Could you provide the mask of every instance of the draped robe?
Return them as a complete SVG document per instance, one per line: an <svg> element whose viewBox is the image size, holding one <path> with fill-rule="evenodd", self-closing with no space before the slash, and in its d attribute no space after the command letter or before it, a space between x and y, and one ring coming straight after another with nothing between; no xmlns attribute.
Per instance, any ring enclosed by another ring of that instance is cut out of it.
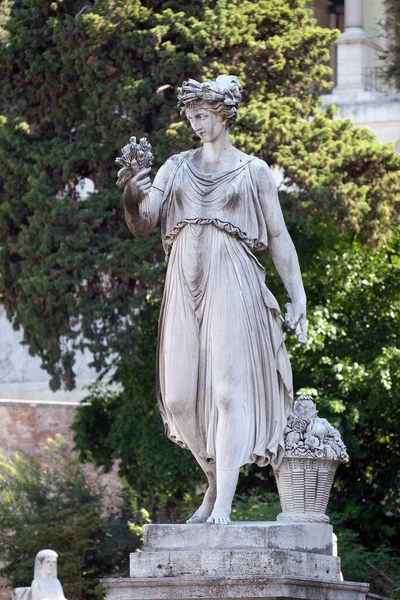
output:
<svg viewBox="0 0 400 600"><path fill-rule="evenodd" d="M279 466L283 452L283 434L293 397L291 369L282 334L282 317L276 300L265 284L265 271L254 255L254 251L266 249L268 245L265 194L259 194L258 183L260 168L269 168L257 158L245 155L241 164L232 171L208 174L198 171L191 162L192 151L171 158L171 172L161 205L161 223L164 248L169 256L167 273L160 317L158 352L158 403L168 437L204 460L217 463L218 468L227 469L237 468L246 463ZM228 451L217 457L218 444L233 435ZM189 422L195 418L195 434ZM271 195L277 188L271 182Z"/></svg>

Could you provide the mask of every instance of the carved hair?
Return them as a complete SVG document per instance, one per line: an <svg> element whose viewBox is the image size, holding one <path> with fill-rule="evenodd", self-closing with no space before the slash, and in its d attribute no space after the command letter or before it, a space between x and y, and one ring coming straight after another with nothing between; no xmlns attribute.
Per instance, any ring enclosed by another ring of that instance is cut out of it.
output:
<svg viewBox="0 0 400 600"><path fill-rule="evenodd" d="M230 129L237 117L241 99L241 93L243 89L236 76L219 75L215 81L208 81L201 83L191 79L183 82L182 87L178 88L178 106L182 115L186 114L186 110L200 106L204 106L213 112L221 116L226 122L227 129Z"/></svg>
<svg viewBox="0 0 400 600"><path fill-rule="evenodd" d="M47 558L52 558L57 560L58 554L54 551L50 549L45 549L38 552L35 558L34 573L34 579L36 579L42 575L42 565L43 561ZM57 577L57 573L55 571L55 577Z"/></svg>

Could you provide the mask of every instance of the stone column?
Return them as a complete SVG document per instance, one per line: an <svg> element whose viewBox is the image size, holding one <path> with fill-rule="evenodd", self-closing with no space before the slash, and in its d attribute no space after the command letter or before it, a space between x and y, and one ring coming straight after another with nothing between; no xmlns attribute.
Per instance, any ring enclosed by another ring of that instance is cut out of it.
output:
<svg viewBox="0 0 400 600"><path fill-rule="evenodd" d="M334 81L335 88L337 84L337 47L335 43L330 50L330 66L332 70ZM337 17L336 13L332 12L329 15L329 29L337 29Z"/></svg>
<svg viewBox="0 0 400 600"><path fill-rule="evenodd" d="M335 92L347 94L353 97L358 94L370 90L373 82L374 69L376 61L376 55L377 45L368 39L364 30L364 0L345 0L345 29L337 43L337 85Z"/></svg>
<svg viewBox="0 0 400 600"><path fill-rule="evenodd" d="M363 29L364 23L364 0L345 0L345 30L357 28L358 29Z"/></svg>

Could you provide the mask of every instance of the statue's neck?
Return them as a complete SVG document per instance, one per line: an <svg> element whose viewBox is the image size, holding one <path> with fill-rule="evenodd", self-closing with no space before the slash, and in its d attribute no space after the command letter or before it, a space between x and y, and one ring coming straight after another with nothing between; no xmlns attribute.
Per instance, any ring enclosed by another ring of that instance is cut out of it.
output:
<svg viewBox="0 0 400 600"><path fill-rule="evenodd" d="M206 168L209 166L216 166L223 162L223 155L230 151L233 146L232 145L229 136L228 130L223 130L217 138L211 142L204 142L202 149L202 166Z"/></svg>

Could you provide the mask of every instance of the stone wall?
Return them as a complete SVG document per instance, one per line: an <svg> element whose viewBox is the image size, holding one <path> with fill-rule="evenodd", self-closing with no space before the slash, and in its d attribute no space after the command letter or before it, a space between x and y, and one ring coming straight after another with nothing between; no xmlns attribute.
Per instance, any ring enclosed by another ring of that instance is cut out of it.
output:
<svg viewBox="0 0 400 600"><path fill-rule="evenodd" d="M66 440L72 452L74 447L72 425L76 410L79 404L71 402L32 401L24 400L0 400L0 451L9 456L16 451L21 451L40 459L43 455L43 448L49 438L54 438L56 434L61 434ZM107 487L108 491L118 492L120 485L117 474L117 464L111 473L103 474L93 469L90 465L86 465L85 470L89 477L93 476Z"/></svg>
<svg viewBox="0 0 400 600"><path fill-rule="evenodd" d="M49 437L53 437L58 433L63 435L72 449L73 439L71 427L77 407L77 403L65 403L45 401L11 400L0 400L0 450L8 456L16 450L24 451L33 456L40 456L44 445Z"/></svg>

